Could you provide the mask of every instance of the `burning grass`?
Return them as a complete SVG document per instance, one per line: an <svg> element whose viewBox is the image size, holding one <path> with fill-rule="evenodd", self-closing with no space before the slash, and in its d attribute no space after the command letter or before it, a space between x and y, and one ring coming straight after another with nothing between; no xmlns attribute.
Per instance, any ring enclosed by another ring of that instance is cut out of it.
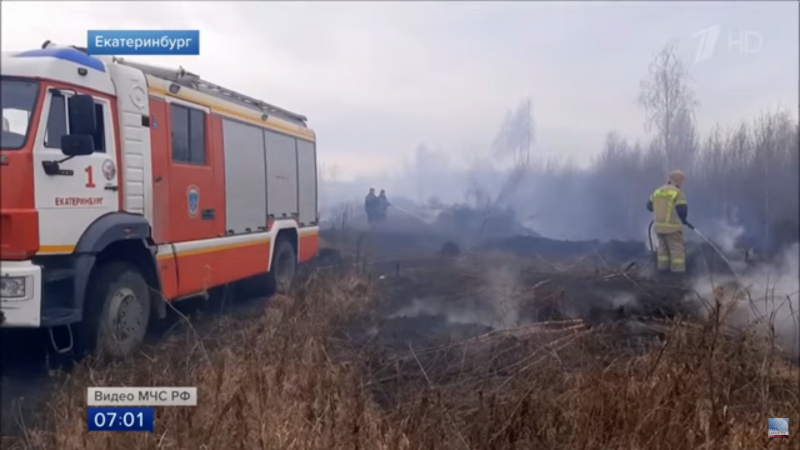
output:
<svg viewBox="0 0 800 450"><path fill-rule="evenodd" d="M41 428L28 429L16 448L47 449L358 449L590 448L616 449L765 448L768 417L788 417L791 423L800 423L800 375L765 342L750 334L730 333L714 316L694 323L666 319L648 324L616 323L589 325L579 317L546 324L525 325L464 340L422 346L418 343L387 346L377 338L347 339L354 317L362 317L361 328L380 327L379 286L355 274L314 275L291 297L275 297L267 308L246 319L228 318L216 322L210 333L182 333L159 346L157 350L116 365L90 361L75 369L51 401ZM198 386L199 400L197 408L158 408L154 434L87 434L85 404L86 386ZM793 438L775 444L791 447ZM459 283L470 285L465 275Z"/></svg>

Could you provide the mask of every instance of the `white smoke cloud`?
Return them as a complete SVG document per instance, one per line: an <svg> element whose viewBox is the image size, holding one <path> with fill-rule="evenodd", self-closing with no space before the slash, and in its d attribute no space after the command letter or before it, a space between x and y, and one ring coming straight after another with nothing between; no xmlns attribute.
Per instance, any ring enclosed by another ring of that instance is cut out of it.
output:
<svg viewBox="0 0 800 450"><path fill-rule="evenodd" d="M474 291L467 291L454 297L445 297L433 295L425 298L415 298L406 306L386 317L390 319L401 318L409 318L421 316L443 316L450 324L468 325L473 324L486 326L497 330L513 328L520 325L520 316L521 300L525 291L518 278L519 274L518 270L508 266L488 267L482 274L484 284Z"/></svg>
<svg viewBox="0 0 800 450"><path fill-rule="evenodd" d="M742 276L738 280L742 287L734 288L736 279L712 279L706 276L695 281L694 288L699 297L708 302L713 301L715 292L725 288L725 293L716 297L727 304L726 324L738 327L745 326L752 327L763 336L774 337L776 343L788 354L796 358L800 357L800 244L795 244L784 252L775 263Z"/></svg>
<svg viewBox="0 0 800 450"><path fill-rule="evenodd" d="M724 221L718 223L717 231L714 235L715 241L724 253L730 254L734 253L736 249L736 244L743 235L745 231L744 227L740 225L734 225Z"/></svg>
<svg viewBox="0 0 800 450"><path fill-rule="evenodd" d="M508 267L493 267L486 272L487 290L489 301L494 310L494 315L491 326L496 329L502 329L511 328L519 325L520 301L522 297L522 287L518 279L518 272Z"/></svg>

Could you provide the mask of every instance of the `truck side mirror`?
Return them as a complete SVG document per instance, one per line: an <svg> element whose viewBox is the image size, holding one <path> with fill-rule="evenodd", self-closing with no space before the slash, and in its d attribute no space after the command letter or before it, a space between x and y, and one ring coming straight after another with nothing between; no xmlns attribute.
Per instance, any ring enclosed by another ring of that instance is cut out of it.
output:
<svg viewBox="0 0 800 450"><path fill-rule="evenodd" d="M62 136L61 141L61 150L64 155L72 157L75 156L84 156L93 154L94 150L94 140L92 136L88 134L71 134Z"/></svg>
<svg viewBox="0 0 800 450"><path fill-rule="evenodd" d="M70 133L74 135L91 135L95 132L97 124L95 104L93 97L90 95L73 95L68 100L68 116L70 129Z"/></svg>

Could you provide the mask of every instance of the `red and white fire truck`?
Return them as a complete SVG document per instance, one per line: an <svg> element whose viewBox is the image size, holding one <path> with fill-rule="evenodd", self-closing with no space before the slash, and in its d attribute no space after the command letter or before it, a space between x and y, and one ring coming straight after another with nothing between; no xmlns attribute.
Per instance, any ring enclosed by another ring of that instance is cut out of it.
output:
<svg viewBox="0 0 800 450"><path fill-rule="evenodd" d="M100 347L117 356L127 355L140 344L151 321L165 316L168 302L206 294L210 289L265 273L275 289L287 289L294 277L297 264L310 260L318 249L317 181L315 133L307 126L305 117L203 80L190 72L139 64L112 57L92 57L81 48L56 46L47 42L39 49L2 55L1 71L3 128L0 155L0 310L3 328L46 327L55 346L63 352L74 346L84 352Z"/></svg>

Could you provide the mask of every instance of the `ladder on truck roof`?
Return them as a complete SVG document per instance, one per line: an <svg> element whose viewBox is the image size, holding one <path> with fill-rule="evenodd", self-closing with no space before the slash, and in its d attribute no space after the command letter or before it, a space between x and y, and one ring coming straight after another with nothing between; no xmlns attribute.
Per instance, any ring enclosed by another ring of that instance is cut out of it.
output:
<svg viewBox="0 0 800 450"><path fill-rule="evenodd" d="M273 115L301 126L306 127L307 118L304 116L239 93L204 80L197 75L187 71L181 67L177 70L139 63L126 61L121 58L113 57L114 62L138 69L147 74L184 86L188 87L218 98L234 102L243 106L251 108L268 115Z"/></svg>

